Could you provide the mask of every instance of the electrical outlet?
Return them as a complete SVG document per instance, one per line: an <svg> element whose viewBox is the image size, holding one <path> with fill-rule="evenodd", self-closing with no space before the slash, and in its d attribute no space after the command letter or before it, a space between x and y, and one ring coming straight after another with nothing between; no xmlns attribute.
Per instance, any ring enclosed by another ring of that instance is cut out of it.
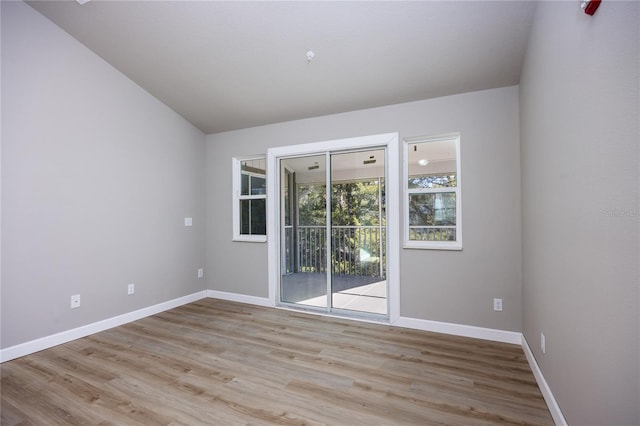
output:
<svg viewBox="0 0 640 426"><path fill-rule="evenodd" d="M496 311L501 311L503 310L503 306L502 299L500 298L494 298L493 301L493 310Z"/></svg>
<svg viewBox="0 0 640 426"><path fill-rule="evenodd" d="M131 295L135 293L135 283L132 283L128 285L127 292L128 295Z"/></svg>
<svg viewBox="0 0 640 426"><path fill-rule="evenodd" d="M199 268L197 271L197 277L199 278L203 278L204 275L203 268Z"/></svg>
<svg viewBox="0 0 640 426"><path fill-rule="evenodd" d="M80 302L80 295L78 294L71 296L71 308L74 309L80 307L81 303Z"/></svg>
<svg viewBox="0 0 640 426"><path fill-rule="evenodd" d="M546 341L545 336L542 332L541 334L541 340L540 338L541 350L544 355L546 352Z"/></svg>

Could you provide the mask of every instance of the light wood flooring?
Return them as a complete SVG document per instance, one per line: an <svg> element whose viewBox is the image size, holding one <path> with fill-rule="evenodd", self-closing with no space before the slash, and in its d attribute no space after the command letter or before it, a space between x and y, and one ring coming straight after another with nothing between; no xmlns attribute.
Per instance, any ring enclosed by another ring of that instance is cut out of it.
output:
<svg viewBox="0 0 640 426"><path fill-rule="evenodd" d="M208 298L122 326L1 364L1 425L44 425L67 424L90 425L259 425L264 424L399 425L554 424L522 351L519 346L253 306Z"/></svg>

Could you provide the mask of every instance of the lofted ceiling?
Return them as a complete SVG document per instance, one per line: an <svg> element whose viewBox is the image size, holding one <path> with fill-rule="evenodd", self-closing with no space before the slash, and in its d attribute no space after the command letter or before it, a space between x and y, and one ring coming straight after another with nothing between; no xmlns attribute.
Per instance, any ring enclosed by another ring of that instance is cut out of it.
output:
<svg viewBox="0 0 640 426"><path fill-rule="evenodd" d="M75 1L28 1L30 5L205 133L209 134L266 124L362 109L518 84L535 5L527 1L293 1L229 1L104 1L94 0L82 5ZM311 62L306 58L308 49L316 54Z"/></svg>

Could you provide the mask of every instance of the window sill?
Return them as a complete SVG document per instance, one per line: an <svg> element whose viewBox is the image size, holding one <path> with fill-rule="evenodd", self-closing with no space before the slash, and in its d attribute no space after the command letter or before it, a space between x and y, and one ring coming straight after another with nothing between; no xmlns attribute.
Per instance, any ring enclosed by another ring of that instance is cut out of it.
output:
<svg viewBox="0 0 640 426"><path fill-rule="evenodd" d="M410 241L404 241L403 248L408 249L438 250L457 251L462 251L462 242L432 242Z"/></svg>
<svg viewBox="0 0 640 426"><path fill-rule="evenodd" d="M232 240L232 241L237 242L246 242L263 243L267 242L267 237L262 235L235 235Z"/></svg>

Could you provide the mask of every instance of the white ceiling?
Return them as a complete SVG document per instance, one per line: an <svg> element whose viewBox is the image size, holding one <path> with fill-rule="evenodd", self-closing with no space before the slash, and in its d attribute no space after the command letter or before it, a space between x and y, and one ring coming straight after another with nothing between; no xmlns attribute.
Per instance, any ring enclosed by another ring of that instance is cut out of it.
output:
<svg viewBox="0 0 640 426"><path fill-rule="evenodd" d="M518 84L535 3L525 1L379 1L298 1L294 2L196 1L94 1L81 5L74 1L32 1L28 3L145 89L207 134L266 124ZM312 62L307 61L306 50L313 50L316 56Z"/></svg>

